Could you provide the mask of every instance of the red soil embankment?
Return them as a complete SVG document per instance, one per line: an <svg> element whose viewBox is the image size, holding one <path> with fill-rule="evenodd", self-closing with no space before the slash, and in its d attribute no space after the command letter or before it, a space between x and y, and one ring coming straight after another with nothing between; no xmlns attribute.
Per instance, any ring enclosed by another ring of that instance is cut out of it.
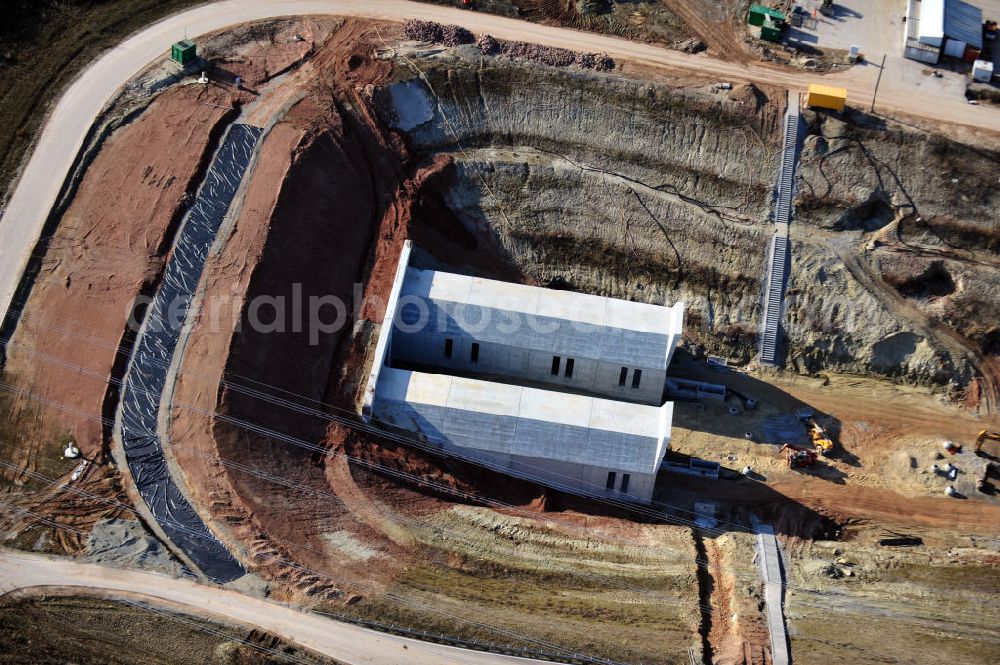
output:
<svg viewBox="0 0 1000 665"><path fill-rule="evenodd" d="M19 396L11 413L0 415L11 419L14 429L32 434L17 445L13 461L31 470L44 432L70 433L88 458L100 454L108 431L99 418L113 419L118 394L110 379L123 373L127 359L122 345L131 308L139 294L151 294L158 282L174 233L199 185L225 123L235 117L236 107L256 98L250 91L233 89L221 76L222 84L176 86L158 95L136 119L111 134L84 175L73 201L55 231L8 353L5 379L38 396ZM247 36L226 31L203 40L210 50L222 40L222 49L240 53L231 63L209 63L211 71L238 66L247 85L263 85L273 76L296 65L312 51L316 39L325 39L330 27L323 20L283 24L270 39L258 40L252 25ZM49 400L64 406L42 406L39 400ZM249 47L236 43L250 39Z"/></svg>
<svg viewBox="0 0 1000 665"><path fill-rule="evenodd" d="M929 496L905 497L890 490L826 482L808 475L783 474L764 483L745 480L708 483L674 475L670 476L671 489L692 492L704 498L737 503L765 513L781 534L809 537L817 519L822 516L839 523L867 521L887 527L910 528L949 529L972 533L995 534L1000 530L1000 507L978 499L956 499ZM784 519L792 519L796 524L782 524Z"/></svg>
<svg viewBox="0 0 1000 665"><path fill-rule="evenodd" d="M114 368L124 360L116 353L134 300L156 280L170 246L171 235L185 209L187 197L194 193L228 111L219 106L230 106L229 92L214 86L185 86L164 93L134 122L111 135L84 176L76 197L57 228L8 353L6 372L22 387L79 412L31 404L42 411L43 419L72 434L83 454L92 457L102 451L102 424L94 418L114 416L106 411L106 389ZM44 358L40 353L56 357L61 362L82 367L94 377ZM22 450L26 457L18 462L28 463L29 451Z"/></svg>

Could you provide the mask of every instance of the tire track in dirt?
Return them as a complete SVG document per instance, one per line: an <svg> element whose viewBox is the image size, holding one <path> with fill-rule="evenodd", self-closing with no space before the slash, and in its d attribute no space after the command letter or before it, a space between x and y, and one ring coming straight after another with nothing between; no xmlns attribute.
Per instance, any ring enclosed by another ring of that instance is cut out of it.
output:
<svg viewBox="0 0 1000 665"><path fill-rule="evenodd" d="M405 548L411 546L416 542L414 536L399 524L378 505L374 499L359 488L352 475L347 458L338 455L328 459L325 468L326 477L332 489L343 502L345 508L362 522L377 532L386 536L395 544Z"/></svg>
<svg viewBox="0 0 1000 665"><path fill-rule="evenodd" d="M754 59L744 46L743 38L734 16L734 11L729 2L717 0L662 0L664 5L684 22L696 36L708 46L708 52L722 60L739 63L746 63Z"/></svg>
<svg viewBox="0 0 1000 665"><path fill-rule="evenodd" d="M671 490L681 495L694 492L702 499L734 503L779 518L784 514L792 514L795 508L807 508L812 514L829 518L839 522L858 521L877 523L884 527L947 529L992 536L1000 531L1000 506L973 498L958 500L941 496L906 497L886 489L838 484L790 472L770 476L766 482L745 480L706 483L678 476L671 479ZM784 534L803 532L803 516L798 516L796 524L786 526L779 520L775 522L776 530Z"/></svg>
<svg viewBox="0 0 1000 665"><path fill-rule="evenodd" d="M898 524L910 526L958 529L993 534L1000 532L1000 506L973 499L958 500L933 496L905 497L890 490L816 482L813 478L788 475L768 484L772 489L820 512L841 519L862 519L885 525Z"/></svg>

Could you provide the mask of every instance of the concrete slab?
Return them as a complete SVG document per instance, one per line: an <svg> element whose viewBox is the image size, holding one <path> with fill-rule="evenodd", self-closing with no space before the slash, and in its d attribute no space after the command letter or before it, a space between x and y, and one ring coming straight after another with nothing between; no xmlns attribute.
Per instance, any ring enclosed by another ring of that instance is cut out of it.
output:
<svg viewBox="0 0 1000 665"><path fill-rule="evenodd" d="M902 56L905 6L903 0L835 0L833 16L825 16L818 12L822 0L803 0L798 3L812 16L813 9L817 9L817 18L813 29L804 28L796 30L812 38L811 44L821 49L826 48L849 50L852 45L857 45L869 60L881 60L882 54Z"/></svg>
<svg viewBox="0 0 1000 665"><path fill-rule="evenodd" d="M783 581L778 546L772 526L754 521L757 532L757 544L758 560L764 585L767 622L771 640L771 660L774 665L788 665L790 658L783 614Z"/></svg>
<svg viewBox="0 0 1000 665"><path fill-rule="evenodd" d="M787 443L791 444L806 445L809 441L808 433L800 420L791 414L785 414L767 417L760 425L763 440L768 443L779 445Z"/></svg>

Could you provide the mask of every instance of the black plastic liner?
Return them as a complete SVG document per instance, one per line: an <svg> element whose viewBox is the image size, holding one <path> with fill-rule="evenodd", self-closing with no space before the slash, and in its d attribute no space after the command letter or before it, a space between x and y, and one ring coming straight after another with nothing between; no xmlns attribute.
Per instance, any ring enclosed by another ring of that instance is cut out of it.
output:
<svg viewBox="0 0 1000 665"><path fill-rule="evenodd" d="M121 395L122 410L121 433L127 462L140 495L172 542L187 555L206 576L218 583L224 583L245 575L243 567L211 532L178 488L167 468L161 441L157 434L159 409L169 367L187 316L187 310L202 275L208 253L253 155L262 129L235 123L229 130L214 158L195 203L186 216L175 247L135 345Z"/></svg>

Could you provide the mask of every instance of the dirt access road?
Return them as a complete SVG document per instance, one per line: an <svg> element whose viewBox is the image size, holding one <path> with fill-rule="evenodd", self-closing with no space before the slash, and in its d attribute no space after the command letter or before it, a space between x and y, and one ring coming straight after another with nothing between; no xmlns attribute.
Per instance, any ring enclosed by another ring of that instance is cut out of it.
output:
<svg viewBox="0 0 1000 665"><path fill-rule="evenodd" d="M227 0L176 14L137 34L109 52L81 74L56 105L0 221L0 321L6 316L14 291L49 212L94 118L125 82L155 60L163 57L170 43L193 29L204 33L247 22L280 16L332 14L362 16L393 21L415 18L461 24L474 31L508 39L515 39L586 51L604 51L621 62L660 69L682 70L736 82L755 81L803 91L816 74L792 71L764 63L725 62L704 54L689 55L655 46L586 32L529 23L482 13L401 0L383 0L377 3L361 0ZM932 90L917 95L904 81L890 76L882 81L879 108L900 111L940 122L962 124L1000 133L1000 113L985 107L968 106L963 99L934 94ZM847 87L852 100L870 99L878 71L873 67L855 67L845 72L825 77L823 81Z"/></svg>
<svg viewBox="0 0 1000 665"><path fill-rule="evenodd" d="M146 572L105 568L100 566L0 549L0 587L5 591L38 587L40 592L52 593L54 588L60 593L80 589L112 596L138 597L189 615L226 620L260 628L297 645L350 665L436 665L445 663L459 665L518 665L544 662L461 649L403 638L328 619L232 591Z"/></svg>

